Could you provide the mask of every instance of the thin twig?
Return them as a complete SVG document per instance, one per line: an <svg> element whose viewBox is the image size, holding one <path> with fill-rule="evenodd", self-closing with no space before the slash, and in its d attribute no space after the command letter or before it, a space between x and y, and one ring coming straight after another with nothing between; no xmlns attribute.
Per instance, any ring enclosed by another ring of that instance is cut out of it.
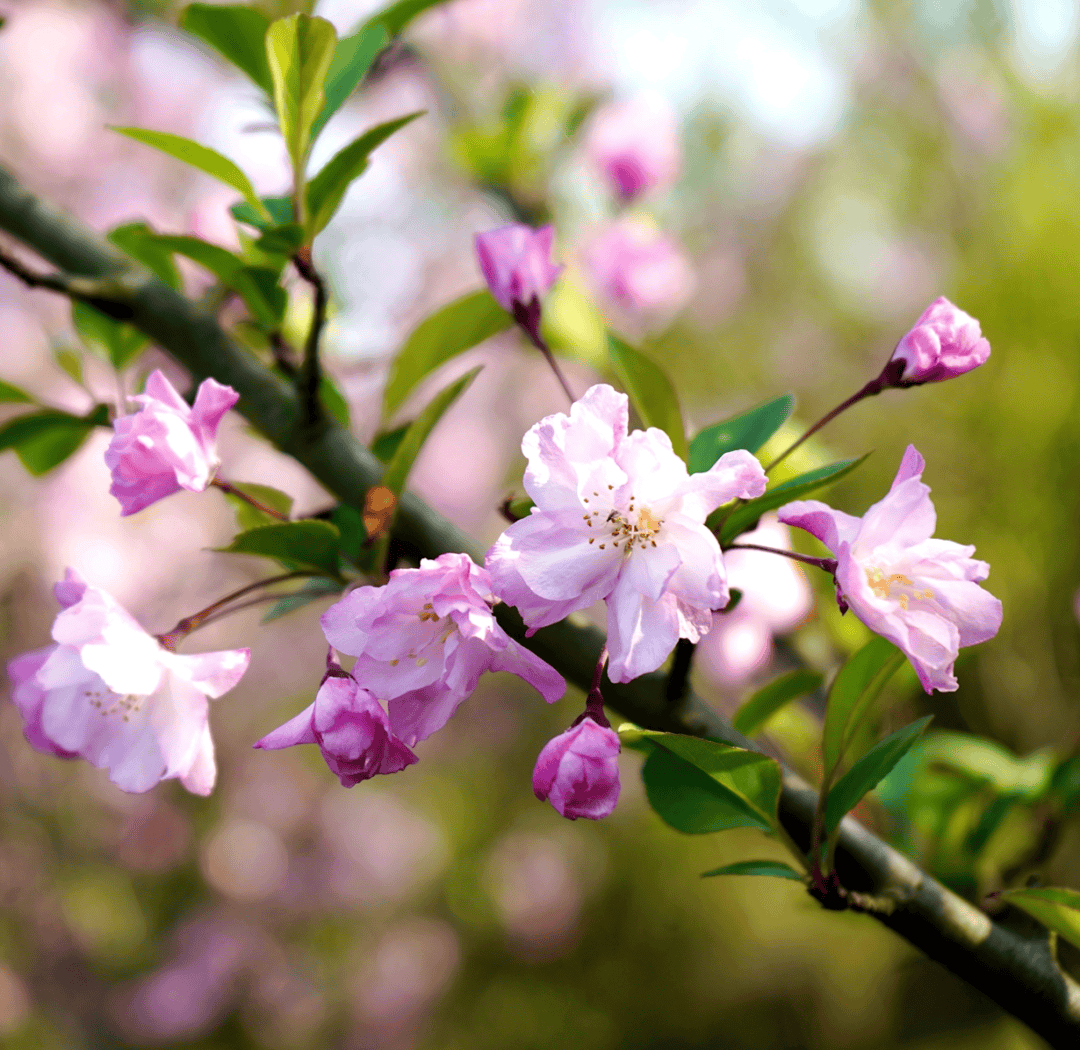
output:
<svg viewBox="0 0 1080 1050"><path fill-rule="evenodd" d="M783 556L821 569L831 574L835 574L838 564L836 559L812 556L789 550L750 543L733 543L725 547L725 551L736 550L754 550Z"/></svg>
<svg viewBox="0 0 1080 1050"><path fill-rule="evenodd" d="M283 513L264 504L240 488L229 482L219 476L215 476L211 482L213 486L228 494L240 499L261 512L282 522L287 522L291 520L288 514Z"/></svg>

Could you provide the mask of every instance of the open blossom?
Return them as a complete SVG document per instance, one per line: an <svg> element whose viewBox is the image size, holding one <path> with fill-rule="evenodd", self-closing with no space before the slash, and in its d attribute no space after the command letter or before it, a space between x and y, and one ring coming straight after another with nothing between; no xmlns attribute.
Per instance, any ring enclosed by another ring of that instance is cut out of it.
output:
<svg viewBox="0 0 1080 1050"><path fill-rule="evenodd" d="M482 272L494 297L502 307L517 318L519 313L527 312L535 299L537 308L564 268L552 262L551 255L554 233L551 225L536 229L524 224L511 224L501 228L475 235L475 247Z"/></svg>
<svg viewBox="0 0 1080 1050"><path fill-rule="evenodd" d="M114 436L105 453L105 460L112 474L110 493L120 501L123 515L129 515L181 489L197 492L205 490L212 480L220 462L216 452L216 433L223 416L239 400L236 391L209 378L200 385L193 406L189 407L162 373L157 370L148 377L145 393L132 398L142 406L138 412L116 419Z"/></svg>
<svg viewBox="0 0 1080 1050"><path fill-rule="evenodd" d="M374 695L357 684L353 677L338 668L326 676L310 706L253 745L263 749L279 749L305 743L317 743L328 766L344 786L351 787L375 775L398 772L417 761L417 756L392 732L386 712Z"/></svg>
<svg viewBox="0 0 1080 1050"><path fill-rule="evenodd" d="M234 687L246 671L250 657L249 649L182 655L165 650L105 591L87 584L71 569L53 591L63 608L53 624L54 645L13 659L6 670L14 685L11 697L22 713L27 739L38 750L63 757L83 757L96 767L110 770L110 779L125 791L144 792L163 779L178 778L189 791L206 796L212 789L217 771L208 722L208 698L217 698Z"/></svg>
<svg viewBox="0 0 1080 1050"><path fill-rule="evenodd" d="M521 677L539 691L547 702L554 702L565 693L565 681L556 671L508 636L497 623L491 610L496 603L488 572L463 554L447 553L434 560L423 559L419 568L394 570L386 586L355 588L323 614L321 622L326 639L336 650L358 657L351 673L360 686L388 702L389 723L394 735L411 747L444 726L460 704L473 692L485 671L506 671Z"/></svg>
<svg viewBox="0 0 1080 1050"><path fill-rule="evenodd" d="M813 594L802 568L792 560L761 551L734 549L725 553L729 587L741 591L742 596L734 609L715 618L713 627L698 649L696 658L711 675L725 685L738 685L766 665L771 656L774 636L793 630L813 609ZM757 544L783 550L791 549L789 529L776 521L775 514L763 516L756 529L739 537L739 543Z"/></svg>
<svg viewBox="0 0 1080 1050"><path fill-rule="evenodd" d="M486 558L498 597L517 607L532 631L555 622L602 599L607 603L609 678L622 683L660 667L681 636L696 642L710 630L714 610L725 607L729 594L724 563L716 538L703 524L710 511L736 497L756 497L764 491L767 482L759 462L744 449L727 453L707 472L689 475L664 432L654 428L628 434L628 398L600 383L573 405L570 415L556 414L543 419L526 434L521 447L529 462L523 485L535 504L530 515L507 528Z"/></svg>
<svg viewBox="0 0 1080 1050"><path fill-rule="evenodd" d="M924 312L913 327L899 342L889 362L903 362L903 371L891 385L908 386L944 380L961 375L985 363L990 353L990 344L982 335L979 322L943 297L939 297Z"/></svg>
<svg viewBox="0 0 1080 1050"><path fill-rule="evenodd" d="M926 485L920 482L925 460L910 444L888 494L859 518L837 511L818 501L797 501L779 509L779 520L808 531L826 545L837 558L836 579L838 598L875 632L890 640L907 654L926 690L954 691L958 685L952 669L959 649L987 640L996 634L1002 621L1002 603L978 585L989 575L989 564L971 558L975 548L933 538L937 517Z"/></svg>
<svg viewBox="0 0 1080 1050"><path fill-rule="evenodd" d="M620 745L618 734L609 727L602 726L586 715L581 721L547 743L539 755L533 774L533 789L538 799L549 802L562 815L570 819L582 818L599 819L608 816L615 808L620 791L618 760Z"/></svg>
<svg viewBox="0 0 1080 1050"><path fill-rule="evenodd" d="M673 182L680 169L681 158L675 114L663 98L649 94L642 94L621 103L607 105L598 110L591 124L585 148L592 163L608 180L619 197L628 202L649 190Z"/></svg>

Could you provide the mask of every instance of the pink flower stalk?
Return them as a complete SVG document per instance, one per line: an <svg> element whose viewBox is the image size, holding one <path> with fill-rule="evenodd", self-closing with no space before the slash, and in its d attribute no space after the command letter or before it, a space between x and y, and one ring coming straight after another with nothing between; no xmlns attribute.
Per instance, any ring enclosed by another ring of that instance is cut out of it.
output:
<svg viewBox="0 0 1080 1050"><path fill-rule="evenodd" d="M904 387L945 380L961 375L985 363L990 353L990 343L982 336L979 322L943 297L939 297L924 312L913 327L899 342L886 369L889 374L889 385ZM899 374L892 379L890 367Z"/></svg>
<svg viewBox="0 0 1080 1050"><path fill-rule="evenodd" d="M416 755L394 735L386 713L374 695L358 685L354 678L339 668L331 667L319 688L314 702L296 716L261 739L253 746L264 749L279 749L299 744L314 743L318 745L328 766L346 788L379 774L395 773L418 761Z"/></svg>
<svg viewBox="0 0 1080 1050"><path fill-rule="evenodd" d="M738 686L767 664L772 655L773 637L793 630L813 610L813 595L805 574L798 564L784 557L760 551L733 549L724 554L729 587L743 593L733 611L715 617L713 627L697 650L697 658L713 677L726 686ZM764 516L756 529L739 537L738 543L752 543L782 550L791 550L789 529L771 514Z"/></svg>
<svg viewBox="0 0 1080 1050"><path fill-rule="evenodd" d="M88 584L71 569L53 591L63 608L53 624L54 645L13 659L6 669L15 686L11 697L22 713L26 738L37 750L62 757L82 757L98 768L109 769L112 782L125 791L142 793L164 779L178 778L190 792L209 795L216 777L213 743L209 731L207 698L217 698L235 686L246 671L250 658L249 649L182 655L164 649L107 592Z"/></svg>
<svg viewBox="0 0 1080 1050"><path fill-rule="evenodd" d="M556 671L508 636L497 623L491 610L496 603L487 570L474 564L465 554L447 553L434 560L423 559L419 568L394 570L386 586L355 588L323 614L321 622L326 639L336 650L358 657L351 674L370 693L388 700L389 723L394 735L411 747L444 726L460 704L473 692L485 671L506 671L525 679L551 704L565 693L565 681Z"/></svg>
<svg viewBox="0 0 1080 1050"><path fill-rule="evenodd" d="M605 176L620 199L628 203L647 191L674 182L682 163L675 113L661 96L642 94L622 103L608 105L601 108L594 117L587 142L586 151L594 167Z"/></svg>
<svg viewBox="0 0 1080 1050"><path fill-rule="evenodd" d="M986 641L997 633L1002 620L1002 603L977 584L988 577L989 564L972 558L975 548L932 538L937 519L927 486L920 481L925 460L910 444L888 494L859 518L837 511L818 501L797 501L779 509L778 519L814 534L837 557L836 584L842 611L849 607L870 629L892 641L908 656L925 690L954 691L958 684L952 669L960 648Z"/></svg>
<svg viewBox="0 0 1080 1050"><path fill-rule="evenodd" d="M600 296L615 308L635 316L646 314L672 315L684 305L694 288L695 278L691 265L679 247L652 224L636 218L624 217L611 224L582 248L581 259L589 282Z"/></svg>
<svg viewBox="0 0 1080 1050"><path fill-rule="evenodd" d="M476 236L475 246L482 273L494 297L536 341L539 337L540 304L564 268L551 261L554 231L551 225L536 229L523 224L511 224Z"/></svg>
<svg viewBox="0 0 1080 1050"><path fill-rule="evenodd" d="M620 742L618 734L609 727L603 727L586 715L572 727L548 742L539 755L533 774L533 787L536 797L542 801L549 801L560 814L569 819L585 818L598 819L608 816L615 808L620 792L618 761Z"/></svg>
<svg viewBox="0 0 1080 1050"><path fill-rule="evenodd" d="M183 488L195 492L205 491L220 464L215 445L217 429L225 413L237 402L239 394L209 377L200 386L193 406L189 407L159 369L147 379L146 393L132 398L143 405L139 412L116 419L114 436L105 453L105 460L112 474L111 492L121 503L123 516L130 515Z"/></svg>
<svg viewBox="0 0 1080 1050"><path fill-rule="evenodd" d="M725 607L729 594L724 561L716 538L703 524L710 511L736 497L756 497L764 491L767 482L759 462L744 449L727 453L707 472L689 475L664 432L654 428L628 434L628 398L599 383L573 405L569 416L560 413L545 418L525 435L521 448L529 461L523 485L535 504L529 516L511 525L489 551L486 559L498 597L517 607L532 632L603 599L607 604L609 678L624 683L661 666L681 636L697 642L711 629L714 610Z"/></svg>

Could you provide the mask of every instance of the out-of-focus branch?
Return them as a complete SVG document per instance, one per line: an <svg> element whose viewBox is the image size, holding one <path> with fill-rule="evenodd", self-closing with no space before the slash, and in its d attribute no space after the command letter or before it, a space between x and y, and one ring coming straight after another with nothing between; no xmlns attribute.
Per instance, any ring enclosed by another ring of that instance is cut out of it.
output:
<svg viewBox="0 0 1080 1050"><path fill-rule="evenodd" d="M319 343L326 316L327 296L325 283L313 264L310 248L303 247L294 256L293 263L301 277L312 286L314 299L313 315L305 350L305 356L298 380L301 404L303 408L305 421L309 424L317 423L323 414L320 397L321 371L319 356Z"/></svg>
<svg viewBox="0 0 1080 1050"><path fill-rule="evenodd" d="M383 468L373 454L327 417L308 424L298 392L264 367L220 328L215 319L134 263L80 223L41 202L0 167L0 227L67 273L57 281L109 277L117 294L110 307L160 345L189 370L196 381L211 376L239 391L238 409L275 445L298 460L329 490L356 507L363 508L366 491L379 481ZM892 903L869 914L983 992L1057 1048L1080 1046L1080 985L1061 972L1043 940L1029 940L1011 932L944 887L849 817L840 826L837 867L846 888ZM664 675L652 674L625 684L610 684L604 696L610 708L648 728L712 736L743 747L755 748L691 690L677 703L667 701ZM542 630L528 639L516 610L499 607L498 618L508 632L586 691L606 641L600 631L564 622ZM473 540L411 493L403 494L394 538L403 545L432 557L447 551L463 551L480 561L481 554ZM818 794L793 774L786 773L780 803L781 819L791 838L807 849Z"/></svg>

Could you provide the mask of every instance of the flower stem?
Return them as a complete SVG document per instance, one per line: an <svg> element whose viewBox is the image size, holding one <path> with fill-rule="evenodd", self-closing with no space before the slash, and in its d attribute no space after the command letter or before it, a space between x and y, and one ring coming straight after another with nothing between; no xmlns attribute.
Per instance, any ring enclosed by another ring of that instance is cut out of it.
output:
<svg viewBox="0 0 1080 1050"><path fill-rule="evenodd" d="M228 494L233 495L266 515L283 522L291 521L289 516L269 507L231 483L219 477L214 477L210 484Z"/></svg>
<svg viewBox="0 0 1080 1050"><path fill-rule="evenodd" d="M608 657L608 649L606 643L602 650L594 671L591 687L586 700L586 709L583 717L588 717L604 728L610 728L610 724L603 710L604 703L601 688L601 684Z"/></svg>
<svg viewBox="0 0 1080 1050"><path fill-rule="evenodd" d="M756 544L744 543L736 543L728 546L725 550L738 550L743 549L754 550L781 555L800 562L814 566L835 576L838 563L836 559L805 555L798 552Z"/></svg>
<svg viewBox="0 0 1080 1050"><path fill-rule="evenodd" d="M321 380L321 372L318 350L321 332L325 322L327 302L327 293L325 283L313 264L310 247L301 247L293 257L292 261L299 275L312 286L314 294L314 312L305 349L305 355L297 381L298 390L306 424L318 423L323 417L323 408L319 395Z"/></svg>
<svg viewBox="0 0 1080 1050"><path fill-rule="evenodd" d="M541 353L556 377L572 406L576 399L568 382L549 347L540 333L540 301L534 296L528 305L514 301L513 318Z"/></svg>

